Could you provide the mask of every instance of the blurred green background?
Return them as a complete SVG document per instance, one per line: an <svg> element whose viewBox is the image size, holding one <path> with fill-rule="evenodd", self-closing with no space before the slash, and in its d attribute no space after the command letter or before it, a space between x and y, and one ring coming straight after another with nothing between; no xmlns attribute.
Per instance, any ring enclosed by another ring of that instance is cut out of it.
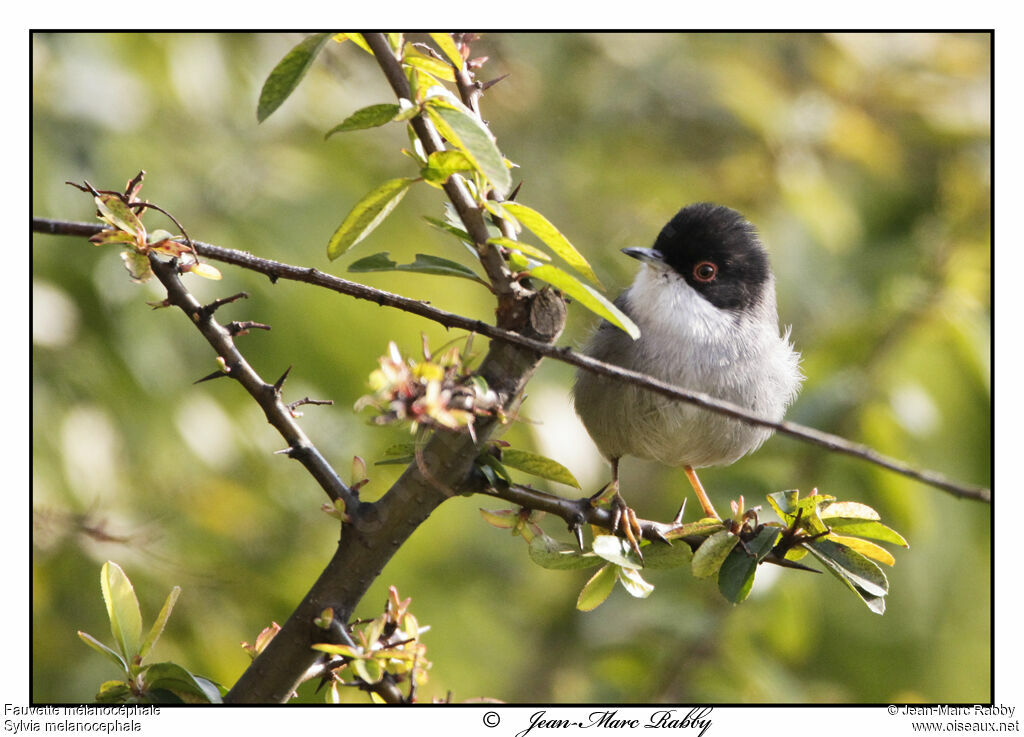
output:
<svg viewBox="0 0 1024 737"><path fill-rule="evenodd" d="M483 99L483 112L524 185L519 200L546 213L587 257L612 293L629 283L636 266L619 248L650 245L663 223L685 203L706 199L736 207L759 227L773 257L782 323L791 325L808 381L787 418L867 443L888 454L976 484L991 484L990 38L984 34L490 34L473 51L489 57L482 78L511 74ZM573 608L588 571L554 572L530 564L523 542L485 524L476 509L502 506L490 498L456 498L442 506L400 551L359 607L361 617L380 613L389 583L412 600L434 668L421 696L548 702L978 702L992 699L990 508L778 436L751 458L701 475L717 503L797 487L866 502L912 542L910 551L896 550L887 614L877 617L832 577L762 569L750 600L737 608L683 570L650 572L654 595L634 601L621 589L591 614ZM110 642L98 581L101 562L115 559L134 581L148 627L173 584L185 590L155 654L230 686L250 661L240 646L273 620L283 622L332 554L337 524L319 510L324 495L297 464L273 453L282 443L238 385L192 382L217 368L208 346L176 310L150 311L159 290L130 283L115 250L99 250L79 238L33 236L33 484L32 695L38 702L89 700L115 669L76 639L79 628ZM414 174L401 125L324 139L324 133L361 106L394 100L372 58L351 44L329 45L298 90L268 121L257 127L254 110L263 79L301 34L38 34L33 37L33 215L90 221L92 202L65 179L118 189L141 168L148 173L142 195L172 211L197 239L343 275L350 261L384 249L402 263L422 251L470 263L462 247L419 219L442 213L441 193L416 187L382 226L337 263L325 259L327 239L359 197L385 179ZM223 283L188 278L200 300L247 290L252 299L223 308L220 318L268 322L274 329L239 339L255 369L271 381L293 364L285 400L310 396L336 400L333 407L307 407L302 426L345 476L354 453L372 462L408 431L372 427L351 409L390 339L414 354L424 331L436 347L454 336L418 317L223 266ZM571 369L547 360L532 383L523 414L505 438L563 461L591 492L609 475L570 407ZM489 293L468 281L399 273L357 275L357 280L487 321L494 316ZM680 471L633 460L623 464L624 493L642 516L669 519L688 487ZM595 319L572 306L563 344L580 347ZM385 492L402 468L371 465L370 500ZM547 532L567 540L563 524L545 520ZM150 228L171 226L150 212Z"/></svg>

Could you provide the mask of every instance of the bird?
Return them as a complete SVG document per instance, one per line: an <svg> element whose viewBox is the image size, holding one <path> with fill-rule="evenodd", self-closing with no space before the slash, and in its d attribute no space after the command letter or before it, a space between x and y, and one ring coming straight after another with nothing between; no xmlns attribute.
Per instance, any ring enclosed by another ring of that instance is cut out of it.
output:
<svg viewBox="0 0 1024 737"><path fill-rule="evenodd" d="M606 320L599 324L582 351L590 357L733 403L766 420L780 421L796 397L803 379L799 355L790 339L790 327L780 332L774 278L766 249L753 225L735 209L702 201L681 208L661 230L651 248L628 247L621 252L642 262L634 281L613 302L640 328L637 340ZM610 462L612 471L613 532L621 530L638 556L641 531L635 513L626 504L619 490L619 462L625 455L656 461L671 467L682 467L706 516L720 519L695 472L699 468L728 465L759 448L772 434L771 428L753 425L579 368L572 391L575 410L602 455Z"/></svg>

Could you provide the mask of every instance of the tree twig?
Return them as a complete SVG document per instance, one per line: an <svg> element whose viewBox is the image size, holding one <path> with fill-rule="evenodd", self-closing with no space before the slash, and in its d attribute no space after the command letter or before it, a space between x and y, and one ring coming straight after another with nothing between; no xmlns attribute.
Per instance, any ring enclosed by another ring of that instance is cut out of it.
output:
<svg viewBox="0 0 1024 737"><path fill-rule="evenodd" d="M332 500L343 499L347 509L354 509L359 503L357 495L345 484L296 422L292 410L281 401L280 385L266 383L248 363L235 344L233 331L219 324L213 316L213 311L225 301L216 301L204 307L182 284L174 261L163 261L151 253L149 258L155 275L167 291L167 301L187 314L221 359L228 376L238 381L261 407L269 423L276 428L288 444L287 456L299 460Z"/></svg>
<svg viewBox="0 0 1024 737"><path fill-rule="evenodd" d="M327 274L313 268L295 266L257 257L249 253L194 241L196 251L205 257L265 274L273 280L287 279L306 283L415 314L450 328L462 329L528 349L542 356L567 363L601 375L608 376L677 400L687 402L750 424L768 427L781 434L865 461L962 498L991 502L991 489L950 480L938 472L919 468L882 454L863 444L853 442L836 435L788 421L776 422L758 416L738 406L701 393L675 386L650 376L599 361L565 347L555 346L484 322L445 311L428 304ZM33 231L58 235L90 236L104 229L104 225L33 218Z"/></svg>

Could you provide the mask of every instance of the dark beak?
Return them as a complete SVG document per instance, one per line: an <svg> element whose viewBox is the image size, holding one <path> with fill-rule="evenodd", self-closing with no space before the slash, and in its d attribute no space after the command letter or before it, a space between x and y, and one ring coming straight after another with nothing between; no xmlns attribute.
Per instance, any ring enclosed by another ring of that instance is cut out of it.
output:
<svg viewBox="0 0 1024 737"><path fill-rule="evenodd" d="M632 247L621 249L621 252L631 257L646 263L664 264L664 257L659 251L650 248Z"/></svg>

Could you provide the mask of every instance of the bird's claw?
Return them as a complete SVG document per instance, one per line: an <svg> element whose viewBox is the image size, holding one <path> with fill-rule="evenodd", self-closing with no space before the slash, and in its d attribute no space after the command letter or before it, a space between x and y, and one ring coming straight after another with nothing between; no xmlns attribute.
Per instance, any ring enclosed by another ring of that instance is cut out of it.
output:
<svg viewBox="0 0 1024 737"><path fill-rule="evenodd" d="M631 549L642 562L643 558L640 548L639 541L643 534L639 521L635 513L625 502L621 495L617 491L611 499L613 516L612 527L612 532L617 534L621 532L629 544Z"/></svg>

